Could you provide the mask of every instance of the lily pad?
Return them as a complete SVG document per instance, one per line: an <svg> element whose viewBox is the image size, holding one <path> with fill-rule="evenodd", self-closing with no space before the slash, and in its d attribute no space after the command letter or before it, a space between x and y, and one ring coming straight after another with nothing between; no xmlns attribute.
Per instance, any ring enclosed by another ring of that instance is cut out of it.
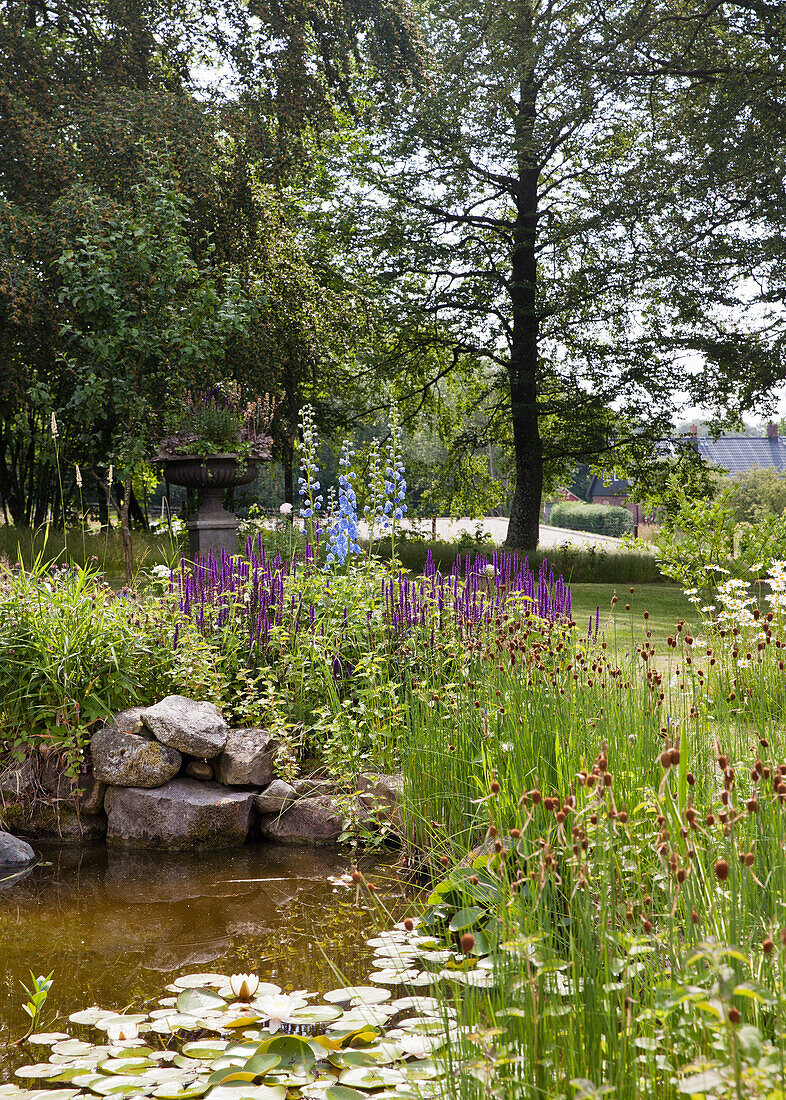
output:
<svg viewBox="0 0 786 1100"><path fill-rule="evenodd" d="M215 1008L226 1009L226 1001L216 993L207 988L195 987L186 989L177 998L177 1008L180 1013L196 1015L207 1009Z"/></svg>

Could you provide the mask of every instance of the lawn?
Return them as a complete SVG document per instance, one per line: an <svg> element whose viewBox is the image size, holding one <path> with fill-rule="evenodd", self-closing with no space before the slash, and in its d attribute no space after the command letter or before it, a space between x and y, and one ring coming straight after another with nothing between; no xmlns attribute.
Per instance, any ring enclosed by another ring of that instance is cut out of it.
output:
<svg viewBox="0 0 786 1100"><path fill-rule="evenodd" d="M599 607L601 630L617 650L627 648L631 642L639 642L647 629L651 631L651 641L660 649L668 636L673 635L678 621L682 619L695 630L697 623L696 609L688 602L680 587L664 584L625 585L621 584L573 584L571 588L573 613L576 622L583 628ZM617 603L612 606L612 598L617 595ZM650 613L645 620L645 612Z"/></svg>

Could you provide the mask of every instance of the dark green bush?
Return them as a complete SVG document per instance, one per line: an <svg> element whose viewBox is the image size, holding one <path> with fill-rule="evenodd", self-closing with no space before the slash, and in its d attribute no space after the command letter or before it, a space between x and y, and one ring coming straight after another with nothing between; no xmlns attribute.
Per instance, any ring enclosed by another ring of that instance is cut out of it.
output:
<svg viewBox="0 0 786 1100"><path fill-rule="evenodd" d="M549 523L554 526L599 534L619 537L633 530L633 519L631 513L623 507L602 505L593 505L574 502L563 502L554 506L550 516Z"/></svg>

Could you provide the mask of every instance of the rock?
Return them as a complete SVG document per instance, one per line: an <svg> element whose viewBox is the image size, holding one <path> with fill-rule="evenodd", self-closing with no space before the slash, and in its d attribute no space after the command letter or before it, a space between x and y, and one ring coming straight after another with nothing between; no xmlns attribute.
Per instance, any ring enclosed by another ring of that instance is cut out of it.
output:
<svg viewBox="0 0 786 1100"><path fill-rule="evenodd" d="M14 867L23 866L34 861L36 857L35 852L29 844L7 832L0 830L0 867Z"/></svg>
<svg viewBox="0 0 786 1100"><path fill-rule="evenodd" d="M111 787L107 792L105 802L109 825L107 840L109 844L128 847L179 850L215 849L243 845L249 830L255 792L247 791L232 791L216 783L205 783L189 779L176 779L158 788Z"/></svg>
<svg viewBox="0 0 786 1100"><path fill-rule="evenodd" d="M179 751L196 757L209 759L220 755L226 746L229 729L218 708L210 702L196 701L177 695L171 695L141 713L141 719L158 741Z"/></svg>
<svg viewBox="0 0 786 1100"><path fill-rule="evenodd" d="M91 749L94 776L98 781L114 786L151 788L160 786L174 777L180 769L183 757L175 749L134 733L126 732L115 726L104 725L92 738Z"/></svg>
<svg viewBox="0 0 786 1100"><path fill-rule="evenodd" d="M34 793L36 787L37 771L33 757L29 757L20 763L13 763L0 772L0 796L15 800Z"/></svg>
<svg viewBox="0 0 786 1100"><path fill-rule="evenodd" d="M78 798L80 811L86 814L99 814L103 808L103 800L107 785L92 774L82 773L75 777L68 776L63 770L61 758L53 755L48 758L41 772L40 781L44 789L62 801L71 800L75 806Z"/></svg>
<svg viewBox="0 0 786 1100"><path fill-rule="evenodd" d="M279 744L268 731L261 729L229 730L225 748L218 760L217 769L217 779L225 785L263 787L273 779L274 760Z"/></svg>
<svg viewBox="0 0 786 1100"><path fill-rule="evenodd" d="M382 814L390 820L398 819L400 809L403 799L403 777L399 775L392 775L380 773L362 773L359 778L358 785L360 793L359 800L365 806Z"/></svg>
<svg viewBox="0 0 786 1100"><path fill-rule="evenodd" d="M280 779L274 779L263 791L256 795L255 804L259 812L266 814L271 813L276 813L297 798L297 793L294 787Z"/></svg>
<svg viewBox="0 0 786 1100"><path fill-rule="evenodd" d="M336 785L334 781L326 778L316 778L304 777L294 780L293 786L299 797L311 797L333 795L336 791Z"/></svg>
<svg viewBox="0 0 786 1100"><path fill-rule="evenodd" d="M136 706L118 713L110 720L102 724L102 729L110 728L124 732L136 734L150 739L152 736L141 720L141 714L145 708L141 706Z"/></svg>
<svg viewBox="0 0 786 1100"><path fill-rule="evenodd" d="M183 774L187 777L197 780L204 781L211 781L214 777L214 769L210 764L203 760L194 759L187 762L183 770Z"/></svg>
<svg viewBox="0 0 786 1100"><path fill-rule="evenodd" d="M327 796L318 796L311 798L301 798L286 807L278 813L266 815L260 819L260 830L264 836L282 843L296 844L328 845L336 843L344 827L344 819L334 800Z"/></svg>
<svg viewBox="0 0 786 1100"><path fill-rule="evenodd" d="M106 818L103 813L89 815L79 812L66 803L38 801L28 806L19 805L8 807L3 811L7 823L17 833L29 837L44 839L54 839L68 843L78 843L100 841L105 836L107 827Z"/></svg>

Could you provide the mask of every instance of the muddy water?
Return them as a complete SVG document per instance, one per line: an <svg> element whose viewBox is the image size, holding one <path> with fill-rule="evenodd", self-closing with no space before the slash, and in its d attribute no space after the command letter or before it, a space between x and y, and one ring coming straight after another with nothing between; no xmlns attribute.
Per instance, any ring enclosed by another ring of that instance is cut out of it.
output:
<svg viewBox="0 0 786 1100"><path fill-rule="evenodd" d="M25 1029L19 982L54 970L54 983L40 1030L62 1026L69 1013L96 1003L108 1007L142 1006L179 973L204 969L230 973L250 970L286 989L328 990L337 984L334 967L352 983L366 977L369 967L366 941L380 927L400 918L412 906L412 897L397 878L392 861L363 864L379 886L378 898L391 917L363 899L356 906L354 888L339 881L350 870L349 860L337 854L257 845L231 851L203 854L123 853L100 847L93 849L41 848L42 862L23 877L0 881L0 1081L7 1080L13 1064L4 1051L4 1039Z"/></svg>

